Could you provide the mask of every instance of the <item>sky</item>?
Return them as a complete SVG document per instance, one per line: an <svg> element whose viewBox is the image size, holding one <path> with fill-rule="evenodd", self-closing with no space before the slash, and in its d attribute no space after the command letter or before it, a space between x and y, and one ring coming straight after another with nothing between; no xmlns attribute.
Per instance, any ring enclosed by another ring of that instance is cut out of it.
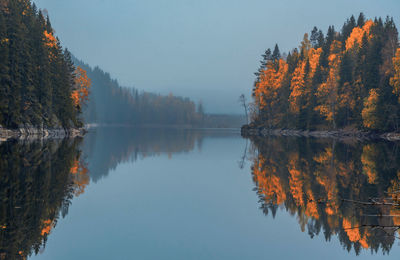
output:
<svg viewBox="0 0 400 260"><path fill-rule="evenodd" d="M254 80L254 73L259 67L260 55L268 48L273 48L277 42L282 52L287 52L298 46L305 32L310 32L315 25L325 32L330 24L339 30L347 18L353 14L357 17L363 11L367 18L392 16L400 29L400 0L394 0L255 0L91 0L33 0L40 9L47 9L53 26L64 47L66 47L76 56L92 66L98 66L108 72L124 86L133 87L162 94L172 93L179 96L186 96L197 102L202 101L208 113L243 113L237 98L243 93L251 100L251 90Z"/></svg>

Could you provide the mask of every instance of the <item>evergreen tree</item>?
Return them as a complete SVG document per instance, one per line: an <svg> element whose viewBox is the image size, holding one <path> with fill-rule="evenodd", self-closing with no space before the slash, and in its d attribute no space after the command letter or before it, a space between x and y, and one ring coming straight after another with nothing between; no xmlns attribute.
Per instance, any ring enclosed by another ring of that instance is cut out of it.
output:
<svg viewBox="0 0 400 260"><path fill-rule="evenodd" d="M357 26L354 16L352 15L343 26L342 29L341 33L342 41L345 42L345 41L350 35L355 27ZM342 46L345 47L345 45Z"/></svg>
<svg viewBox="0 0 400 260"><path fill-rule="evenodd" d="M319 40L321 36L321 33L323 38L323 36L322 31L318 30L318 29L315 25L313 29L311 32L310 41L313 48L316 48L321 47Z"/></svg>
<svg viewBox="0 0 400 260"><path fill-rule="evenodd" d="M46 19L30 0L21 0L17 1L7 0L2 0L0 4L0 125L7 128L14 128L27 126L44 127L74 127L82 125L78 115L81 112L72 106L73 68L68 52L64 52L59 40L55 37L48 15Z"/></svg>
<svg viewBox="0 0 400 260"><path fill-rule="evenodd" d="M365 19L365 15L361 12L359 15L359 16L357 20L357 25L358 27L362 27L365 23L366 17Z"/></svg>
<svg viewBox="0 0 400 260"><path fill-rule="evenodd" d="M272 54L271 59L275 62L280 59L281 56L280 51L278 45L279 44L275 44L274 50Z"/></svg>
<svg viewBox="0 0 400 260"><path fill-rule="evenodd" d="M8 56L9 48L9 39L7 35L6 19L2 10L0 13L0 125L5 125L5 119L7 118L9 106L10 90L9 61L9 54Z"/></svg>

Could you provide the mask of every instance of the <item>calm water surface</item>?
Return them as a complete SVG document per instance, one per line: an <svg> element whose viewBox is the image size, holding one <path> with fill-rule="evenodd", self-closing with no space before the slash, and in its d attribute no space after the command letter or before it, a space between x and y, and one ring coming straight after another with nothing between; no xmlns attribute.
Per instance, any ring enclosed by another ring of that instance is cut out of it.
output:
<svg viewBox="0 0 400 260"><path fill-rule="evenodd" d="M82 140L55 141L26 143L10 142L0 144L1 203L0 220L0 259L22 259L27 255L29 259L272 259L399 259L400 255L397 228L400 222L397 193L400 189L400 151L394 143L335 142L328 140L293 138L267 138L251 140L242 139L236 131L210 131L113 128L100 128L91 132Z"/></svg>

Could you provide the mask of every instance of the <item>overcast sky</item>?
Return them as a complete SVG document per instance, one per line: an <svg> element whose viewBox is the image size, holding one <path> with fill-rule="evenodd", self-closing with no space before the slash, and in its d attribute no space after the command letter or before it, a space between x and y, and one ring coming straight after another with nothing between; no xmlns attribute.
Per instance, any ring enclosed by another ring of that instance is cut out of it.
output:
<svg viewBox="0 0 400 260"><path fill-rule="evenodd" d="M266 48L271 47L277 42L283 52L298 46L304 33L310 31L315 24L325 32L331 23L339 30L346 19L353 14L365 13L367 17L385 16L393 16L398 27L400 23L400 0L244 0L62 0L34 0L39 8L48 10L52 24L63 44L76 56L93 66L97 65L108 72L124 86L133 86L139 89L164 94L171 93L189 97L196 101L202 100L208 112L237 113L241 112L237 99L242 92L249 96L254 79L253 72L258 69L260 56Z"/></svg>

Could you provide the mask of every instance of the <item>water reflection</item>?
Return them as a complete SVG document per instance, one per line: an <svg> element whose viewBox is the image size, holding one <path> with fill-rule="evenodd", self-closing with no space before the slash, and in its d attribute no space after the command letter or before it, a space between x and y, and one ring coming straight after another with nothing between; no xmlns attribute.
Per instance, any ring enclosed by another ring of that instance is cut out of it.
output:
<svg viewBox="0 0 400 260"><path fill-rule="evenodd" d="M232 132L227 131L211 130L176 129L150 128L113 127L101 127L93 129L86 137L84 141L83 150L85 157L89 163L90 175L92 180L96 182L104 177L119 164L125 162L131 162L149 157L167 154L171 159L174 154L187 153L195 149L201 149L204 138L225 138L231 136L236 135L238 131Z"/></svg>
<svg viewBox="0 0 400 260"><path fill-rule="evenodd" d="M302 231L307 231L311 238L317 235L323 235L328 242L335 235L346 250L359 254L361 250L369 249L373 252L381 251L388 254L397 237L400 226L400 154L399 147L396 143L382 142L370 143L348 142L338 142L327 139L323 140L283 137L265 137L252 139L256 151L253 160L252 175L260 201L261 208L266 215L271 214L274 218L279 207L297 218Z"/></svg>
<svg viewBox="0 0 400 260"><path fill-rule="evenodd" d="M148 157L166 154L171 158L175 154L188 152L196 148L201 149L203 137L227 137L231 134L214 131L192 131L172 129L155 129L111 128L107 127L92 130L84 139L75 139L36 141L11 141L0 143L0 259L25 259L33 254L37 254L44 249L47 239L60 217L65 217L68 213L68 209L73 198L83 194L91 181L96 182L109 174L110 170L115 169L119 163L131 162Z"/></svg>
<svg viewBox="0 0 400 260"><path fill-rule="evenodd" d="M73 197L82 193L89 180L85 165L81 160L78 147L81 140L52 141L42 142L38 141L32 142L21 142L11 141L0 144L0 236L0 259L24 259L33 253L38 253L45 245L47 237L56 224L60 216L65 216L68 212L68 208Z"/></svg>

